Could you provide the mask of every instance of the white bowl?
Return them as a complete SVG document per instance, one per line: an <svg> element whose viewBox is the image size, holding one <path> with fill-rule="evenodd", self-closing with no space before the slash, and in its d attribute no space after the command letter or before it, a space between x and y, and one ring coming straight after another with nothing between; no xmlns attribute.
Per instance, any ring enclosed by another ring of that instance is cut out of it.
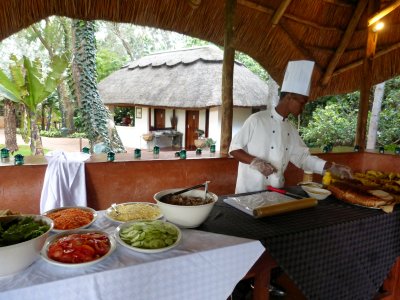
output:
<svg viewBox="0 0 400 300"><path fill-rule="evenodd" d="M331 191L329 191L329 190L316 187L304 186L303 184L302 189L312 198L314 198L318 200L322 200L326 199L330 194L331 196Z"/></svg>
<svg viewBox="0 0 400 300"><path fill-rule="evenodd" d="M303 182L299 182L297 185L310 187L323 188L323 185L320 183L315 182L311 182L301 181Z"/></svg>
<svg viewBox="0 0 400 300"><path fill-rule="evenodd" d="M149 219L148 219L141 217L133 218L125 221L119 220L113 216L114 209L111 207L108 208L105 213L105 217L111 221L121 224L127 222L142 220L154 220L162 218L163 216L161 209L159 208L157 204L152 203L148 202L128 202L124 203L118 203L117 206L117 210L125 206L132 206L133 209L136 205L147 205L152 207L156 207L159 211L159 214L153 218ZM132 213L132 217L135 217L135 215L136 214ZM136 210L132 209L133 212ZM137 214L140 215L140 213Z"/></svg>
<svg viewBox="0 0 400 300"><path fill-rule="evenodd" d="M52 231L56 233L60 233L72 230L80 229L84 229L87 228L93 224L96 220L98 216L97 212L93 209L89 207L79 206L65 206L67 207L62 207L53 209L45 212L45 213L41 214L44 216L48 216L51 212L52 213L59 211L63 211L62 210L74 208L83 210L88 212L92 214L93 216L92 220L90 222L79 227L68 229L62 230L64 229L58 229L53 227ZM56 226L56 224L53 225Z"/></svg>
<svg viewBox="0 0 400 300"><path fill-rule="evenodd" d="M70 268L77 268L90 266L104 260L113 253L116 248L116 242L112 235L106 232L101 230L89 229L79 229L67 231L53 235L46 240L42 248L40 253L43 259L49 263L54 265L59 266ZM51 259L48 255L48 251L50 246L59 239L67 236L73 234L84 234L86 233L98 233L107 236L110 242L110 248L108 252L104 255L94 260L86 262L78 263L66 263L58 261Z"/></svg>
<svg viewBox="0 0 400 300"><path fill-rule="evenodd" d="M32 264L39 256L41 250L49 233L53 227L53 222L51 219L44 216L36 215L22 215L18 216L1 217L0 221L2 220L6 221L5 217L6 218L15 218L20 219L28 217L32 217L35 221L39 221L49 225L49 230L40 236L30 240L16 244L8 246L0 247L0 276L10 275L18 272L26 268Z"/></svg>
<svg viewBox="0 0 400 300"><path fill-rule="evenodd" d="M174 227L178 232L178 236L175 242L167 247L152 249L143 248L135 247L127 243L121 239L120 235L120 231L134 224L134 223L141 222L141 221L126 222L118 226L115 231L115 237L118 242L123 246L127 248L137 252L148 253L157 253L166 251L171 249L177 246L182 238L182 234L180 229L175 225L171 223L159 220L161 221L158 222L162 222L167 223ZM151 221L144 221L147 222L154 222L155 220Z"/></svg>
<svg viewBox="0 0 400 300"><path fill-rule="evenodd" d="M211 197L213 201L210 203L202 205L198 205L188 206L168 204L163 202L159 200L163 195L175 192L183 189L170 189L161 191L155 194L154 198L161 209L163 213L165 218L169 221L181 227L186 228L193 228L197 227L204 222L210 213L214 205L218 198L214 193L208 192L208 197ZM192 190L180 195L185 196L199 197L204 198L204 190Z"/></svg>

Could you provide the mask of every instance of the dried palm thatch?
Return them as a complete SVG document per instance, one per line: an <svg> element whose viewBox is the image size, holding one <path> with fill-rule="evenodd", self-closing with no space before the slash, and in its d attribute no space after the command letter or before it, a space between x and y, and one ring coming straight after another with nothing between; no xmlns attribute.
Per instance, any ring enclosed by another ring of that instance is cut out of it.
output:
<svg viewBox="0 0 400 300"><path fill-rule="evenodd" d="M201 108L221 105L222 68L223 52L215 46L205 46L173 51L166 51L149 55L132 62L121 69L113 73L98 84L100 94L103 102L109 105L133 105L184 108ZM267 105L268 95L268 85L239 62L235 62L235 68L233 90L233 106L258 107Z"/></svg>
<svg viewBox="0 0 400 300"><path fill-rule="evenodd" d="M365 79L366 73L363 66L367 54L372 63L369 72L374 74L371 79L373 84L381 82L400 74L400 11L398 0L358 0L238 0L234 22L236 39L234 45L236 49L246 53L258 61L278 83L282 82L284 71L289 60L304 59L315 60L317 68L313 80L312 98L323 95L344 93L360 89ZM171 30L210 41L219 45L223 45L224 29L224 0L137 0L133 1L119 0L11 0L0 2L0 40L31 24L51 15L57 15L85 19L100 19L121 22L128 22ZM376 46L366 41L376 36L368 27L368 17L388 6L391 12L382 18L387 27L378 35Z"/></svg>

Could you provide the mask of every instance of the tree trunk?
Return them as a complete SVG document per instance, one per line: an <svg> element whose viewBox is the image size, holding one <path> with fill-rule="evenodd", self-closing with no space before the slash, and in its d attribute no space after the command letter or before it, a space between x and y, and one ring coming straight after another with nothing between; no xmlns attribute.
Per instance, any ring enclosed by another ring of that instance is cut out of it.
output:
<svg viewBox="0 0 400 300"><path fill-rule="evenodd" d="M63 79L57 87L57 91L59 96L60 110L62 109L62 127L68 128L71 132L74 128L73 117L74 110L73 105L67 95L66 86L65 82Z"/></svg>
<svg viewBox="0 0 400 300"><path fill-rule="evenodd" d="M29 115L31 128L31 136L30 147L32 155L44 155L42 142L41 138L37 124L37 116L35 112L28 111Z"/></svg>
<svg viewBox="0 0 400 300"><path fill-rule="evenodd" d="M90 21L75 20L73 23L75 41L73 49L74 50L73 71L76 81L77 87L76 91L78 91L82 113L84 130L90 142L91 148L96 143L103 143L105 147L104 151L125 152L124 147L116 130L114 124L111 120L111 114L101 101L97 86L96 54L95 33L94 22Z"/></svg>
<svg viewBox="0 0 400 300"><path fill-rule="evenodd" d="M132 60L133 62L134 58L133 52L128 42L123 38L121 33L120 31L119 24L117 23L113 23L112 26L112 30L116 36L120 39L123 46L125 50L130 58L131 62Z"/></svg>
<svg viewBox="0 0 400 300"><path fill-rule="evenodd" d="M384 93L385 82L378 84L375 86L374 97L372 109L369 125L369 127L367 139L367 145L366 149L371 150L375 149L376 143L377 133L379 122L379 117L381 110L381 106Z"/></svg>
<svg viewBox="0 0 400 300"><path fill-rule="evenodd" d="M45 125L46 123L45 119L46 113L46 105L44 105L42 104L44 103L40 104L41 116L40 115L41 119L41 130L45 130L46 125Z"/></svg>
<svg viewBox="0 0 400 300"><path fill-rule="evenodd" d="M15 106L13 102L9 100L4 100L4 112L5 126L4 130L5 134L5 147L9 149L11 153L18 151L17 139L16 134L16 119Z"/></svg>
<svg viewBox="0 0 400 300"><path fill-rule="evenodd" d="M50 130L52 117L52 110L53 106L51 104L48 108L48 111L46 119L46 129L44 130L48 131Z"/></svg>

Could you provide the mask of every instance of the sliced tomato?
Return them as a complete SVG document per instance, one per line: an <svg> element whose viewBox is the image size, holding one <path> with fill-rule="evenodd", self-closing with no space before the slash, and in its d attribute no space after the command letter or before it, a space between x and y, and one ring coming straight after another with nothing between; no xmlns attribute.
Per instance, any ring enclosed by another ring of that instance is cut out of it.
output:
<svg viewBox="0 0 400 300"><path fill-rule="evenodd" d="M95 247L96 253L100 255L101 256L105 255L109 250L110 248L109 244L107 242L99 240L96 240L95 243Z"/></svg>
<svg viewBox="0 0 400 300"><path fill-rule="evenodd" d="M57 245L53 245L49 247L48 255L50 258L55 259L61 257L63 254L63 248L61 246Z"/></svg>
<svg viewBox="0 0 400 300"><path fill-rule="evenodd" d="M108 237L104 235L97 233L89 233L85 234L73 234L62 238L49 247L48 256L52 259L62 262L69 263L79 263L91 261L105 255L110 249L110 243Z"/></svg>
<svg viewBox="0 0 400 300"><path fill-rule="evenodd" d="M80 251L86 255L93 257L95 254L95 249L89 245L88 245L84 244L86 245L82 245L80 250L82 250Z"/></svg>

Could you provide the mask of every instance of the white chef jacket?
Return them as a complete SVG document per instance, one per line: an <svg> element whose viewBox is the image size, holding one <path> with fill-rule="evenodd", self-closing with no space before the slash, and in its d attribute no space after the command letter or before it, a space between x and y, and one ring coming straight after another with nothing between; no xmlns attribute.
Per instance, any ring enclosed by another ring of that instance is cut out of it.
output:
<svg viewBox="0 0 400 300"><path fill-rule="evenodd" d="M245 122L242 128L234 137L230 146L229 152L236 150L241 149L252 155L265 160L273 165L278 171L266 177L257 170L250 168L250 164L239 163L238 173L235 193L240 193L257 191L265 189L267 185L281 188L284 184L284 172L288 165L289 161L298 167L307 170L311 170L315 173L322 174L326 161L311 155L308 148L299 136L298 132L287 119L285 119L272 108L251 115Z"/></svg>

